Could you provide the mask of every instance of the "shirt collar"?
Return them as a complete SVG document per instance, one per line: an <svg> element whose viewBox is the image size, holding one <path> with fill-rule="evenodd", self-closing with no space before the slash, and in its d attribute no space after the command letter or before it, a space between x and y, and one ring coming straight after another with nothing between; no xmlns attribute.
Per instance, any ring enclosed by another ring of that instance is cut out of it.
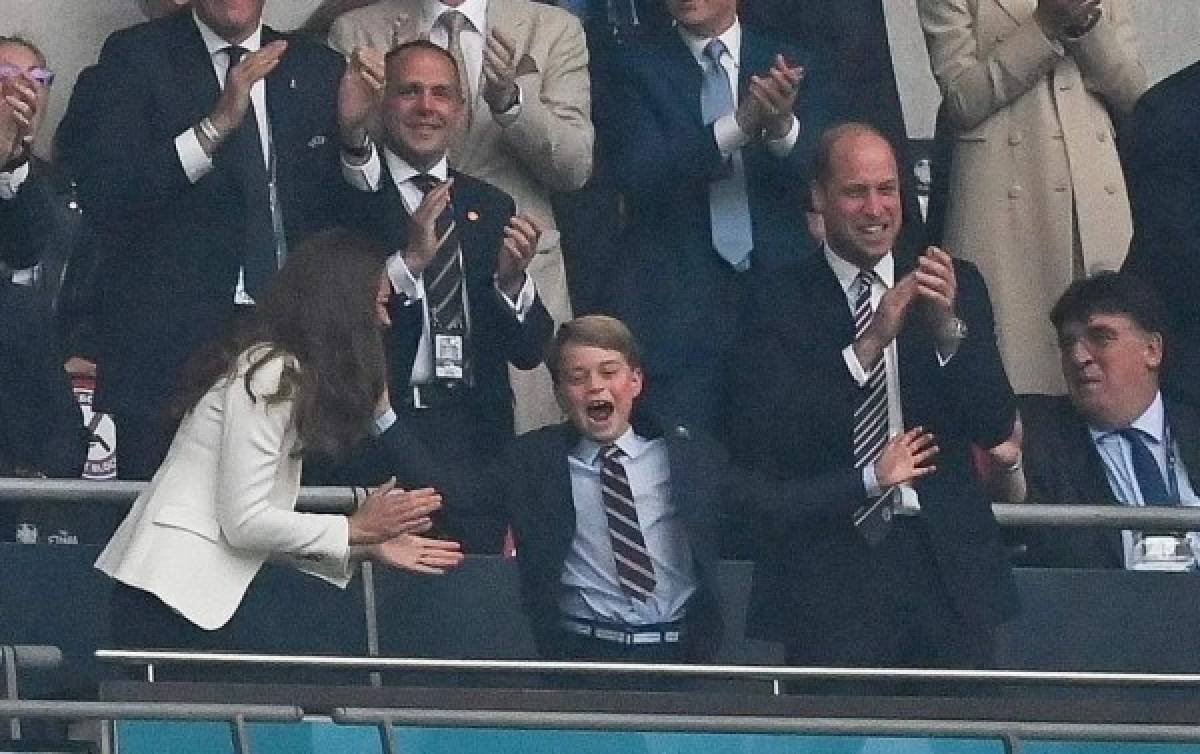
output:
<svg viewBox="0 0 1200 754"><path fill-rule="evenodd" d="M1154 440L1159 446L1164 443L1165 411L1161 393L1156 393L1155 398L1143 413L1132 422L1129 426L1140 431ZM1099 429L1089 425L1088 430L1094 442L1110 437L1117 436L1120 430L1113 430Z"/></svg>
<svg viewBox="0 0 1200 754"><path fill-rule="evenodd" d="M194 21L200 33L210 57L230 46L232 44L220 36L200 18L194 8L192 12ZM252 34L237 45L250 52L260 50L263 25L260 22Z"/></svg>
<svg viewBox="0 0 1200 754"><path fill-rule="evenodd" d="M638 458L649 446L651 442L636 434L630 426L614 443L628 458ZM579 441L572 453L576 459L589 466L595 466L599 461L600 453L604 446L592 439L584 436Z"/></svg>
<svg viewBox="0 0 1200 754"><path fill-rule="evenodd" d="M823 250L826 260L837 278L843 292L847 294L860 272L860 268L837 255L828 244L824 242ZM888 251L876 264L872 271L887 289L893 288L895 277L895 261L892 253Z"/></svg>
<svg viewBox="0 0 1200 754"><path fill-rule="evenodd" d="M444 12L451 10L456 10L462 13L471 23L475 30L483 35L487 27L487 0L466 0L457 6L449 6L437 0L422 0L422 15L425 22L425 27L431 27Z"/></svg>
<svg viewBox="0 0 1200 754"><path fill-rule="evenodd" d="M734 64L735 71L740 67L740 48L742 36L740 21L735 17L733 24L724 32L716 37L723 42ZM704 53L705 48L713 37L703 37L693 34L681 25L677 25L677 29L683 41L697 62L703 67L706 59Z"/></svg>
<svg viewBox="0 0 1200 754"><path fill-rule="evenodd" d="M394 184L397 188L423 172L414 168L405 160L390 149L385 147L383 151L388 170ZM444 182L448 176L448 159L444 156L429 170L428 174Z"/></svg>

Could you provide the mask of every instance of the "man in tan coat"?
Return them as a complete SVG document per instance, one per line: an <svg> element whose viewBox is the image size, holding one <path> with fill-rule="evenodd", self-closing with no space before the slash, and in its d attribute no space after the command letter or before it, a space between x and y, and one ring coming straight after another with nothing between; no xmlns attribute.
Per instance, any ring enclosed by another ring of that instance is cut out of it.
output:
<svg viewBox="0 0 1200 754"><path fill-rule="evenodd" d="M950 251L977 264L987 281L995 309L999 343L1015 391L1063 393L1054 332L1047 317L1056 295L1075 279L1098 270L1119 268L1132 235L1129 204L1108 111L1128 113L1146 86L1146 75L1137 57L1127 0L920 0L918 5L935 75L943 92L945 109L956 130L944 243Z"/></svg>
<svg viewBox="0 0 1200 754"><path fill-rule="evenodd" d="M458 37L470 109L467 130L460 147L450 152L451 167L499 187L514 198L520 211L533 217L543 229L537 255L529 268L542 301L557 324L570 319L571 311L559 239L550 204L551 192L579 189L591 174L594 132L590 116L590 95L585 38L580 22L568 12L529 0L400 0L382 0L336 19L330 33L331 46L349 56L360 45L383 50L423 35L452 51L451 33ZM511 371L510 378L516 398L516 429L519 433L561 420L548 372L542 367L529 372ZM451 32L453 23L462 23L460 31ZM466 20L450 21L455 14Z"/></svg>

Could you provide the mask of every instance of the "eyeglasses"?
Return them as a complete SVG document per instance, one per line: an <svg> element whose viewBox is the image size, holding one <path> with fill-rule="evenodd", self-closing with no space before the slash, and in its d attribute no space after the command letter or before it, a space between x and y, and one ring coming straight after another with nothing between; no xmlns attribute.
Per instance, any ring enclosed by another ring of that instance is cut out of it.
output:
<svg viewBox="0 0 1200 754"><path fill-rule="evenodd" d="M48 87L52 84L55 78L55 74L52 70L42 67L36 67L27 70L15 65L9 64L0 64L0 80L6 80L12 78L18 77L23 73L36 82Z"/></svg>

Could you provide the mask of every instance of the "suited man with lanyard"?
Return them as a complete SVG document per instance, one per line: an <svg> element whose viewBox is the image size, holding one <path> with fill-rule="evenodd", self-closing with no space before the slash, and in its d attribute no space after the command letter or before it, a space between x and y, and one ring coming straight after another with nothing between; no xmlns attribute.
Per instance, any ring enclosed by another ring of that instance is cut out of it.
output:
<svg viewBox="0 0 1200 754"><path fill-rule="evenodd" d="M821 138L812 189L814 207L823 215L827 242L822 252L779 274L764 286L738 361L731 424L732 450L742 461L773 476L827 485L830 498L853 502L854 512L839 510L808 526L788 526L765 518L747 624L752 636L784 642L790 664L812 665L981 667L992 661L994 627L1016 611L1015 589L989 502L972 475L970 444L988 448L1004 443L1014 428L1013 396L996 349L986 289L977 271L933 246L919 256L894 248L902 214L897 169L890 144L871 125L853 123L834 127ZM888 466L898 452L909 460Z"/></svg>
<svg viewBox="0 0 1200 754"><path fill-rule="evenodd" d="M712 428L721 394L717 384L719 368L736 333L751 276L769 277L772 270L813 246L795 212L797 186L804 186L813 138L838 111L824 88L830 83L816 61L803 58L739 23L735 0L667 1L677 27L646 41L631 40L619 63L619 111L614 117L614 172L632 218L626 241L628 257L614 286L614 307L645 343L651 381L647 401L653 406Z"/></svg>
<svg viewBox="0 0 1200 754"><path fill-rule="evenodd" d="M462 469L460 476L491 461L513 438L513 416L507 364L526 370L539 365L554 328L527 270L537 245L540 229L529 215L516 213L512 199L498 189L447 167L447 148L462 127L463 107L454 57L429 41L419 40L399 46L385 56L372 48L358 48L349 65L358 85L344 90L341 106L343 144L360 145L378 93L382 92L381 119L384 135L381 150L368 139L364 151L346 151L344 169L347 180L365 190L367 172L383 173L378 191L359 195L360 227L395 251L388 261L388 273L399 302L389 340L390 395L395 411L446 465ZM455 532L469 552L497 552L504 524L493 516ZM453 498L453 483L445 491Z"/></svg>
<svg viewBox="0 0 1200 754"><path fill-rule="evenodd" d="M582 26L570 13L549 4L525 0L381 0L338 17L330 31L329 44L349 57L355 48L366 46L385 51L396 44L424 37L450 51L458 64L460 86L466 103L464 136L450 151L451 167L495 186L513 197L519 209L534 218L543 229L537 253L528 268L546 308L557 324L572 317L562 252L550 200L552 193L580 189L592 170L594 131L592 123L587 48ZM546 369L510 370L517 431L524 431L561 420Z"/></svg>
<svg viewBox="0 0 1200 754"><path fill-rule="evenodd" d="M1020 407L1025 429L1024 465L1031 503L1148 505L1200 505L1191 474L1200 468L1200 414L1191 406L1163 398L1158 381L1166 354L1166 311L1152 289L1131 274L1106 272L1072 283L1050 313L1059 338L1068 396L1024 396ZM1127 568L1155 566L1138 552L1139 532L1074 527L1064 530L1036 528L1023 536L1028 548L1023 560L1031 565L1055 567ZM1194 531L1186 536L1193 553L1200 552L1200 539ZM1194 559L1181 565L1195 568Z"/></svg>
<svg viewBox="0 0 1200 754"><path fill-rule="evenodd" d="M197 345L220 334L238 307L253 305L289 247L311 233L337 223L345 188L339 174L335 95L344 66L339 57L309 40L282 36L260 23L265 0L195 0L188 9L114 33L105 43L90 83L106 95L82 100L92 127L82 134L76 153L87 156L76 166L82 200L105 237L106 258L100 266L100 320L103 330L98 361L97 408L113 414L119 428L119 475L128 478L149 478L165 452L172 430L161 416L184 361Z"/></svg>

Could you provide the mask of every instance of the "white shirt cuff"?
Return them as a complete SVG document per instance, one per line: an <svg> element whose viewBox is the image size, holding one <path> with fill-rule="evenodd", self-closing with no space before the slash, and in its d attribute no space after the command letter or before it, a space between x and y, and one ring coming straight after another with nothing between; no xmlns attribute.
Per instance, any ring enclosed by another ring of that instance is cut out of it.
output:
<svg viewBox="0 0 1200 754"><path fill-rule="evenodd" d="M729 113L716 120L713 124L714 137L720 153L724 159L728 159L739 149L749 143L751 136L742 131L738 125L734 113Z"/></svg>
<svg viewBox="0 0 1200 754"><path fill-rule="evenodd" d="M364 192L373 193L378 189L382 173L379 153L372 142L368 142L369 154L364 162L357 164L350 162L347 155L343 150L341 160L342 177L355 189Z"/></svg>
<svg viewBox="0 0 1200 754"><path fill-rule="evenodd" d="M403 257L403 252L397 252L388 257L387 264L388 277L395 291L406 296L409 301L419 300L423 298L423 282L414 277L405 263Z"/></svg>
<svg viewBox="0 0 1200 754"><path fill-rule="evenodd" d="M494 112L492 114L494 119L501 128L507 128L517 121L521 113L523 97L522 91L519 83L517 86L517 96L515 104L507 110L498 113Z"/></svg>
<svg viewBox="0 0 1200 754"><path fill-rule="evenodd" d="M191 183L195 184L208 174L213 168L213 161L204 150L193 128L189 128L177 136L175 140L177 154L184 171Z"/></svg>
<svg viewBox="0 0 1200 754"><path fill-rule="evenodd" d="M30 168L29 162L27 161L22 164L10 172L0 172L0 200L11 200L15 198L21 186L29 176Z"/></svg>
<svg viewBox="0 0 1200 754"><path fill-rule="evenodd" d="M874 467L874 463L869 463L862 468L862 475L865 491L868 498L875 498L882 494L884 491L879 484Z"/></svg>
<svg viewBox="0 0 1200 754"><path fill-rule="evenodd" d="M381 435L388 431L397 421L397 416L393 409L389 407L385 413L374 418L373 425L374 435L377 436Z"/></svg>
<svg viewBox="0 0 1200 754"><path fill-rule="evenodd" d="M500 299L513 313L519 323L523 323L531 310L536 297L536 287L531 276L526 273L524 282L515 301L508 296L500 287L498 281L494 281L495 290Z"/></svg>
<svg viewBox="0 0 1200 754"><path fill-rule="evenodd" d="M863 368L854 352L853 345L848 345L843 350L843 357L848 370L858 386L861 387L865 386L868 378L868 373Z"/></svg>
<svg viewBox="0 0 1200 754"><path fill-rule="evenodd" d="M771 153L778 158L785 158L791 153L798 139L800 128L798 120L793 114L791 120L791 125L788 132L784 137L777 139L766 139L766 146Z"/></svg>

